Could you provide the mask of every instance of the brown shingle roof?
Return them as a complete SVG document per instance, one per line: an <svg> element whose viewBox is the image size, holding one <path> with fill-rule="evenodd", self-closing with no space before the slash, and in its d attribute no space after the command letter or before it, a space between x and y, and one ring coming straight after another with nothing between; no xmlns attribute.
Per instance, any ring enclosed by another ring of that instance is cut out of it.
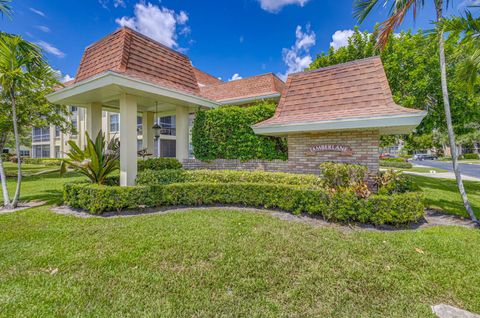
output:
<svg viewBox="0 0 480 318"><path fill-rule="evenodd" d="M205 86L213 85L223 83L223 81L213 76L194 67L193 68L195 75L198 83L200 87Z"/></svg>
<svg viewBox="0 0 480 318"><path fill-rule="evenodd" d="M310 71L291 74L288 78L285 89L274 116L254 126L261 127L289 124L327 121L334 120L389 116L407 114L421 113L421 111L402 107L394 103L383 65L379 57L373 57Z"/></svg>
<svg viewBox="0 0 480 318"><path fill-rule="evenodd" d="M278 77L271 73L260 75L222 83L199 88L202 96L221 102L224 102L232 100L265 96L273 94L281 94L284 87L284 83Z"/></svg>
<svg viewBox="0 0 480 318"><path fill-rule="evenodd" d="M90 46L86 48L75 79L75 83L79 82L107 71L112 71L123 74L154 83L169 88L193 94L199 95L199 89L192 65L188 57L165 46L139 33L128 28L122 28Z"/></svg>

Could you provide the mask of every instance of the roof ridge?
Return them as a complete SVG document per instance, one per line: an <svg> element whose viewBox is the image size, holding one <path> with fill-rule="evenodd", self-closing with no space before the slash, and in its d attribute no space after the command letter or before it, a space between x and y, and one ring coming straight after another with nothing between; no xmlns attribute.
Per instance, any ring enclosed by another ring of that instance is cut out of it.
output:
<svg viewBox="0 0 480 318"><path fill-rule="evenodd" d="M367 58L358 59L346 62L336 64L324 67L306 71L302 71L293 73L291 73L287 76L297 76L305 74L313 73L338 68L355 64L359 64L372 60L380 59L381 60L380 56L376 55L376 56L367 57Z"/></svg>
<svg viewBox="0 0 480 318"><path fill-rule="evenodd" d="M236 80L227 81L223 81L220 83L213 84L207 86L210 87L215 86L222 85L230 83L239 82L249 79L253 78L266 76L268 75L272 75L275 77L276 77L281 80L281 79L276 76L273 72L268 72L270 73L266 73L252 76L246 77ZM281 81L284 83L286 82Z"/></svg>

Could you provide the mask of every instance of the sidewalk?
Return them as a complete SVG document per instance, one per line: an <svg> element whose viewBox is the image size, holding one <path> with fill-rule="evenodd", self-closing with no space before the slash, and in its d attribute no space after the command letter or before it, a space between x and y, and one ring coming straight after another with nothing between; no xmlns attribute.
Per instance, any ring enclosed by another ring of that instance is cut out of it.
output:
<svg viewBox="0 0 480 318"><path fill-rule="evenodd" d="M436 178L451 179L455 179L455 176L453 172L444 172L438 173L440 172L428 173L421 173L417 172L403 171L403 173L408 174ZM473 181L480 181L480 178L471 177L471 176L462 175L462 179L464 180Z"/></svg>

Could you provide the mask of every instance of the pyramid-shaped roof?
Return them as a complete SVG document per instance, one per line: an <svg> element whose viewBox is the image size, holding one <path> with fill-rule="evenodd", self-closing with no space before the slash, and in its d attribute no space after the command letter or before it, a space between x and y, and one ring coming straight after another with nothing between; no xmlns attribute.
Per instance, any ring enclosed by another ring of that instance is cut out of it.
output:
<svg viewBox="0 0 480 318"><path fill-rule="evenodd" d="M424 112L419 110L407 108L397 105L394 101L380 57L371 57L315 70L297 73L289 75L285 88L274 116L254 126L254 128L264 128L277 126L328 122L342 120L351 120L416 115L424 116Z"/></svg>
<svg viewBox="0 0 480 318"><path fill-rule="evenodd" d="M77 83L100 74L110 71L126 75L160 85L169 88L192 94L199 95L200 92L192 65L188 57L157 42L127 27L120 29L86 48L77 73L75 79L75 83Z"/></svg>

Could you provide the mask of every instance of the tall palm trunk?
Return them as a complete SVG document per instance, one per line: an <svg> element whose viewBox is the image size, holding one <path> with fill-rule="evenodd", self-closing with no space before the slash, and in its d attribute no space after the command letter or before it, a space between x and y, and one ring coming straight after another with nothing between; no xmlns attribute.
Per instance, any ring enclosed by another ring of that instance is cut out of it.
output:
<svg viewBox="0 0 480 318"><path fill-rule="evenodd" d="M20 144L20 139L18 131L17 120L17 115L16 104L15 93L13 89L11 92L12 112L12 116L14 135L16 151L17 161L17 181L16 190L11 205L14 209L17 207L20 194L22 177L21 170Z"/></svg>
<svg viewBox="0 0 480 318"><path fill-rule="evenodd" d="M2 190L3 198L3 203L5 207L10 208L11 206L8 190L7 185L6 175L5 173L3 161L2 157L0 155L0 174ZM0 137L0 149L3 149L5 145L6 139L6 133L2 133Z"/></svg>
<svg viewBox="0 0 480 318"><path fill-rule="evenodd" d="M447 83L444 41L444 34L442 29L440 29L439 36L439 53L441 77L441 83L444 106L447 124L447 128L452 157L453 169L456 179L457 185L463 201L464 206L472 220L478 224L479 223L474 213L467 196L459 169L458 160L458 155L452 121L450 107ZM443 8L443 0L438 0L434 3L436 4L437 22L440 22L443 17L442 6Z"/></svg>

